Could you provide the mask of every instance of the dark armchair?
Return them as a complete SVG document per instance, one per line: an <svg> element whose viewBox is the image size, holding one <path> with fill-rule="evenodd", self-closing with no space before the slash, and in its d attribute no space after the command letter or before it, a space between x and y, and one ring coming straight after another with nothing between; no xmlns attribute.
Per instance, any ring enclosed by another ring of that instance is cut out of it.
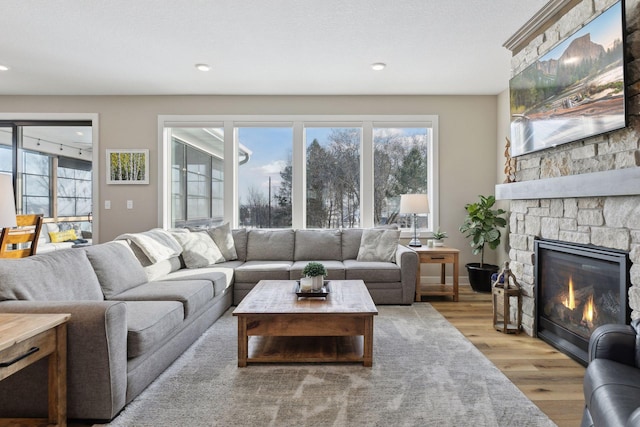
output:
<svg viewBox="0 0 640 427"><path fill-rule="evenodd" d="M629 325L610 324L601 326L594 331L589 341L589 364L586 370L583 387L585 400L585 407L581 427L596 426L640 426L640 337L638 333L640 326L640 319L636 319Z"/></svg>

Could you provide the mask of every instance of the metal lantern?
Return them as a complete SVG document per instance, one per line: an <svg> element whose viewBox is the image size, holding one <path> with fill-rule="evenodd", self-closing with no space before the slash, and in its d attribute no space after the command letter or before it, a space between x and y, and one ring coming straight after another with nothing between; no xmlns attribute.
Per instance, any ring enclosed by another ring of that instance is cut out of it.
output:
<svg viewBox="0 0 640 427"><path fill-rule="evenodd" d="M519 334L521 329L522 317L522 297L521 288L509 267L509 262L505 262L503 268L497 276L492 286L493 314L493 322L495 329L503 333L512 333ZM513 307L515 310L515 318L512 322L512 298L517 300L517 306Z"/></svg>

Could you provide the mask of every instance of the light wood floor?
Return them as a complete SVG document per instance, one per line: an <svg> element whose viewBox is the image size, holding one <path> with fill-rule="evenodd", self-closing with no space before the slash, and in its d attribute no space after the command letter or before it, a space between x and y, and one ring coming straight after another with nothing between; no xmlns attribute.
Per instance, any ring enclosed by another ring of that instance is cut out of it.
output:
<svg viewBox="0 0 640 427"><path fill-rule="evenodd" d="M532 401L560 427L579 426L584 404L582 387L585 368L580 364L537 338L530 337L523 333L517 335L500 333L493 328L491 293L476 293L467 285L460 285L459 302L452 302L451 298L439 297L423 297L423 301L427 301L459 330L490 360Z"/></svg>

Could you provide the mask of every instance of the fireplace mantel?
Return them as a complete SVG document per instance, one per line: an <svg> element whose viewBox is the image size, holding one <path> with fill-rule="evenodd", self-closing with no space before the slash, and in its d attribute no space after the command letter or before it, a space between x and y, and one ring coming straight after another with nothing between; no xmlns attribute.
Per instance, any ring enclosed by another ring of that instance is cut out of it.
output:
<svg viewBox="0 0 640 427"><path fill-rule="evenodd" d="M558 177L496 185L495 189L496 199L500 200L537 199L612 196L640 195L640 167L629 168L583 174Z"/></svg>

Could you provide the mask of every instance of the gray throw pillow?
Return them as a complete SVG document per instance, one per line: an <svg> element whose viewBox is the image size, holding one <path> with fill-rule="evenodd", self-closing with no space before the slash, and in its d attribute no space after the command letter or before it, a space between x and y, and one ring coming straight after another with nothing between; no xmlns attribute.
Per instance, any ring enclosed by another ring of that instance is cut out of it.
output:
<svg viewBox="0 0 640 427"><path fill-rule="evenodd" d="M127 290L138 286L147 282L147 277L143 267L125 241L114 241L88 247L84 249L90 262L97 276L105 298L108 299Z"/></svg>
<svg viewBox="0 0 640 427"><path fill-rule="evenodd" d="M238 259L233 237L229 223L226 223L219 226L207 229L207 231L220 250L225 261L229 261Z"/></svg>
<svg viewBox="0 0 640 427"><path fill-rule="evenodd" d="M19 259L0 259L0 300L61 301L99 301L104 300L98 279L83 249L66 249Z"/></svg>
<svg viewBox="0 0 640 427"><path fill-rule="evenodd" d="M225 260L220 250L208 233L206 231L194 232L172 232L173 237L179 242L183 249L182 256L185 264L187 268L199 268L208 266L217 263L226 261Z"/></svg>
<svg viewBox="0 0 640 427"><path fill-rule="evenodd" d="M358 252L357 261L367 261L394 262L400 235L400 230L380 229L364 229L362 235L361 244Z"/></svg>

